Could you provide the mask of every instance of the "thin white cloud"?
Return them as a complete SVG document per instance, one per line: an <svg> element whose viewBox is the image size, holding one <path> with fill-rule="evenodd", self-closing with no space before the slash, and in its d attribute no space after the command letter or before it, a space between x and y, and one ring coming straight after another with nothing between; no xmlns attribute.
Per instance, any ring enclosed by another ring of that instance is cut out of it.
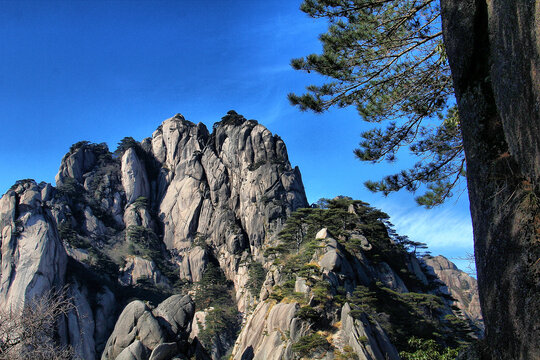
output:
<svg viewBox="0 0 540 360"><path fill-rule="evenodd" d="M412 240L426 243L434 255L441 254L449 258L456 257L465 256L467 252L472 254L473 248L473 241L472 226L470 218L464 214L458 212L451 208L447 208L427 210L414 206L406 207L386 200L376 205L391 216L390 220L395 226L399 234L406 235Z"/></svg>

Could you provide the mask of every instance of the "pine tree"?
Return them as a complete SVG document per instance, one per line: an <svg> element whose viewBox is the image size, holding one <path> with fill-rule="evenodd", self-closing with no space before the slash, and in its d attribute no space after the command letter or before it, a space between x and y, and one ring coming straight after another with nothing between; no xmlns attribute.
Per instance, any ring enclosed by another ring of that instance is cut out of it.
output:
<svg viewBox="0 0 540 360"><path fill-rule="evenodd" d="M398 151L406 146L419 160L412 168L390 175L379 181L366 181L368 189L388 194L403 189L415 191L422 185L428 186L425 194L416 198L419 204L431 207L439 204L452 195L451 191L463 177L465 165L458 114L455 107L451 75L442 40L439 1L431 0L305 0L300 9L313 18L323 18L329 22L328 31L320 36L323 47L323 54L311 54L306 57L292 60L293 68L308 72L315 71L331 80L323 85L309 85L304 95L289 94L289 101L303 110L323 112L332 107L343 107L354 106L363 120L376 124L385 123L386 129L377 126L363 133L359 148L353 151L360 160L374 162L395 161Z"/></svg>

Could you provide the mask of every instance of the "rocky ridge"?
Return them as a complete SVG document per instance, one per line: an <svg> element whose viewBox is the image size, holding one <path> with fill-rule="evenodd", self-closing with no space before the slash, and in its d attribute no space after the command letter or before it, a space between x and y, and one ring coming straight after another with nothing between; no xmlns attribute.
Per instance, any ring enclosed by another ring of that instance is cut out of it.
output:
<svg viewBox="0 0 540 360"><path fill-rule="evenodd" d="M437 301L414 292L441 291L430 287L433 275L414 257L392 244L380 213L360 202L342 198L330 202L334 208L309 209L299 170L290 166L284 142L254 120L248 120L231 111L209 132L203 124L193 124L179 115L167 120L150 137L140 142L125 137L113 155L104 144L94 144L84 141L73 145L61 162L55 186L30 180L18 181L0 200L1 243L2 247L0 297L1 308L24 305L52 290L64 288L76 307L58 325L59 343L69 344L82 359L157 360L182 359L188 356L203 359L229 356L240 359L291 359L302 356L333 358L354 354L361 359L398 358L395 330L383 314L388 303L365 303L357 299L388 294L402 307L414 295L423 302ZM443 318L454 314L449 306L443 305L428 320L450 330ZM422 319L424 310L415 308ZM342 224L337 227L336 213Z"/></svg>
<svg viewBox="0 0 540 360"><path fill-rule="evenodd" d="M423 258L423 261L426 265L427 270L433 275L439 278L441 282L441 286L440 290L452 296L455 300L452 304L459 308L467 318L471 320L475 325L482 329L483 325L482 316L479 299L477 281L466 273L458 269L454 264L444 257L440 255L434 257L428 256Z"/></svg>
<svg viewBox="0 0 540 360"><path fill-rule="evenodd" d="M416 350L407 343L413 337L428 339L439 333L435 338L450 347L471 339L473 330L470 323L451 307L450 297L439 287L440 283L424 264L405 251L399 236L392 240L383 221L387 215L360 202L347 198L337 198L327 202L328 208L302 209L294 213L280 234L280 242L266 249L265 253L271 263L259 297L261 301L249 316L235 344L232 354L232 359L342 359L347 358L370 359L401 359L397 349L406 358ZM315 231L322 223L330 227Z"/></svg>

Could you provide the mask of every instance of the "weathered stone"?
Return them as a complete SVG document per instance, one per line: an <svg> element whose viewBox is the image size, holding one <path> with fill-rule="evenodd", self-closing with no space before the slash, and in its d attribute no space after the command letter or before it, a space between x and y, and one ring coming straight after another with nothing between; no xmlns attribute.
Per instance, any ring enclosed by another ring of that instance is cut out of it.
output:
<svg viewBox="0 0 540 360"><path fill-rule="evenodd" d="M195 282L201 280L203 273L208 265L209 259L205 249L199 246L196 246L187 253L183 258L180 264L179 269L179 274L180 278Z"/></svg>
<svg viewBox="0 0 540 360"><path fill-rule="evenodd" d="M327 228L322 228L324 229L319 230L316 235L315 238L318 239L326 239L328 236L328 232Z"/></svg>
<svg viewBox="0 0 540 360"><path fill-rule="evenodd" d="M409 271L416 276L416 278L420 280L425 286L429 283L427 278L422 269L419 261L414 254L409 254L406 256L408 257L407 266Z"/></svg>
<svg viewBox="0 0 540 360"><path fill-rule="evenodd" d="M483 327L482 317L479 300L477 284L476 280L464 272L458 269L454 264L444 257L439 255L435 257L427 256L423 258L429 272L433 275L439 278L442 282L441 291L450 295L457 300L453 303L463 312L463 314L481 328Z"/></svg>
<svg viewBox="0 0 540 360"><path fill-rule="evenodd" d="M88 261L90 259L90 255L89 255L87 250L85 249L81 249L72 247L68 244L64 244L64 247L67 255L72 258L80 262Z"/></svg>
<svg viewBox="0 0 540 360"><path fill-rule="evenodd" d="M121 163L122 175L122 183L126 196L127 204L130 204L140 197L149 198L150 192L150 188L146 171L144 164L137 155L135 150L132 146L124 152Z"/></svg>
<svg viewBox="0 0 540 360"><path fill-rule="evenodd" d="M108 337L112 333L115 323L115 314L117 305L115 297L108 287L104 287L96 294L96 301L97 305L94 311L94 321L95 325L94 338L96 346L96 354L101 354L105 347Z"/></svg>
<svg viewBox="0 0 540 360"><path fill-rule="evenodd" d="M166 332L161 327L157 320L150 311L145 311L140 317L137 322L137 336L140 340L148 349L152 350L159 344L166 341Z"/></svg>
<svg viewBox="0 0 540 360"><path fill-rule="evenodd" d="M143 302L139 301L133 301L126 306L120 315L117 321L112 334L109 338L102 356L102 360L110 360L114 359L125 349L133 343L134 343L138 332L137 324L139 319L144 313L148 313L149 310Z"/></svg>
<svg viewBox="0 0 540 360"><path fill-rule="evenodd" d="M172 342L170 343L163 343L158 345L152 352L150 356L149 360L168 360L172 359L173 356L177 354L178 350L178 346L176 342Z"/></svg>
<svg viewBox="0 0 540 360"><path fill-rule="evenodd" d="M192 339L197 338L200 333L206 326L206 321L207 311L196 311L194 315L193 320L192 327L191 331L188 338ZM206 309L209 310L211 309Z"/></svg>
<svg viewBox="0 0 540 360"><path fill-rule="evenodd" d="M150 228L150 229L154 228L154 222L149 211L143 207L138 207L134 204L132 204L127 206L124 213L123 220L126 228L133 226L141 226L145 228Z"/></svg>
<svg viewBox="0 0 540 360"><path fill-rule="evenodd" d="M114 360L146 360L148 351L145 347L141 342L137 340L129 346L122 351Z"/></svg>
<svg viewBox="0 0 540 360"><path fill-rule="evenodd" d="M286 353L292 341L288 338L283 336L286 332L296 339L303 335L307 328L294 317L299 308L297 303L284 304L282 303L274 305L267 302L262 302L257 307L243 328L233 349L232 358L240 360L248 358L257 359L270 359L277 360L290 358Z"/></svg>
<svg viewBox="0 0 540 360"><path fill-rule="evenodd" d="M377 277L388 287L396 291L404 293L409 291L403 281L386 262L381 262L375 266Z"/></svg>
<svg viewBox="0 0 540 360"><path fill-rule="evenodd" d="M106 232L105 227L101 221L96 217L95 217L91 208L87 206L84 210L84 221L83 226L85 230L87 235L102 235Z"/></svg>
<svg viewBox="0 0 540 360"><path fill-rule="evenodd" d="M190 296L184 295L173 295L161 303L153 312L154 316L161 318L169 324L171 330L177 337L185 339L191 330L191 324L195 311L195 305Z"/></svg>
<svg viewBox="0 0 540 360"><path fill-rule="evenodd" d="M191 323L194 313L194 304L189 296L173 295L165 300L156 308L152 310L140 301L134 301L127 305L121 314L107 343L101 359L104 360L115 359L118 355L135 342L135 340L140 341L144 348L153 351L161 345L165 343L177 342L187 340L191 327ZM157 351L155 356L162 356L170 350L170 346L166 346ZM146 356L144 360L149 359Z"/></svg>
<svg viewBox="0 0 540 360"><path fill-rule="evenodd" d="M319 264L322 269L329 271L339 271L339 269L341 265L341 257L337 252L336 250L332 250L327 252L326 252L323 257L319 260Z"/></svg>
<svg viewBox="0 0 540 360"><path fill-rule="evenodd" d="M367 316L362 316L361 319L354 319L350 314L351 309L347 302L343 307L341 313L341 329L338 336L344 338L346 343L350 346L361 360L375 360L379 359L398 360L400 359L397 351L388 338L386 334L378 324L370 321Z"/></svg>
<svg viewBox="0 0 540 360"><path fill-rule="evenodd" d="M67 154L62 158L62 163L58 173L55 178L57 186L59 186L63 184L65 178L72 178L76 180L80 183L83 183L83 175L91 169L96 164L96 157L92 147L84 145Z"/></svg>
<svg viewBox="0 0 540 360"><path fill-rule="evenodd" d="M67 317L67 322L69 334L69 342L76 354L83 359L95 359L96 355L94 339L95 324L93 318L92 310L87 300L88 296L87 289L76 281L70 286L67 294L73 303L76 310L70 311Z"/></svg>
<svg viewBox="0 0 540 360"><path fill-rule="evenodd" d="M311 290L312 289L308 286L307 285L305 279L298 277L297 276L295 283L295 287L294 291L300 293L309 294L309 293Z"/></svg>
<svg viewBox="0 0 540 360"><path fill-rule="evenodd" d="M193 243L195 239L201 239L215 248L215 253L226 276L234 282L237 294L246 294L244 299L239 299L239 307L242 311L250 301L241 285L246 281L236 276L241 258L247 254L260 258L263 241L271 239L284 223L284 218L297 208L308 206L299 172L290 166L283 142L262 126L253 121L242 121L235 124L217 123L211 136L203 124L194 125L179 115L165 121L152 137L152 153L166 170L160 176L158 191L160 200L159 215L164 224L163 239L168 248L177 251L182 258L180 274L182 278L195 281L199 279L206 263L205 256Z"/></svg>
<svg viewBox="0 0 540 360"><path fill-rule="evenodd" d="M129 285L136 285L139 280L147 280L156 285L169 286L169 282L161 273L153 261L136 256L129 256L126 260L126 265L121 270L122 274L119 279L122 284Z"/></svg>
<svg viewBox="0 0 540 360"><path fill-rule="evenodd" d="M41 190L34 181L17 184L14 189L8 191L0 200L1 250L0 308L7 309L17 309L33 299L43 295L52 290L59 289L63 286L67 259L66 254L60 241L54 220L49 210L41 207Z"/></svg>

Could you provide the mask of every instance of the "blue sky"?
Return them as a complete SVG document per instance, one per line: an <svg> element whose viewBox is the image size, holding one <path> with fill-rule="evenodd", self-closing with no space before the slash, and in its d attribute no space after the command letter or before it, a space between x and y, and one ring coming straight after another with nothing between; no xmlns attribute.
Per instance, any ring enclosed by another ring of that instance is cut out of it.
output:
<svg viewBox="0 0 540 360"><path fill-rule="evenodd" d="M386 197L366 191L362 183L394 172L411 162L404 153L405 162L373 165L359 162L352 153L367 125L361 122L352 109L333 110L321 115L301 112L289 105L286 96L289 92L301 93L306 85L322 80L314 74L306 74L291 70L289 59L321 51L317 36L327 28L323 20L313 20L299 10L300 0L160 1L0 1L0 186L2 194L18 179L29 178L53 183L61 159L71 144L81 140L107 143L112 151L125 135L140 140L150 135L164 119L180 113L193 122L204 122L209 128L232 108L249 119L255 119L282 137L287 145L291 163L300 167L309 201L314 203L318 198L346 195L368 202L390 214L397 230L415 240L428 243L433 253L455 258L472 251L472 233L466 191L434 211L416 207L413 195L404 192ZM467 263L456 261L463 269Z"/></svg>

